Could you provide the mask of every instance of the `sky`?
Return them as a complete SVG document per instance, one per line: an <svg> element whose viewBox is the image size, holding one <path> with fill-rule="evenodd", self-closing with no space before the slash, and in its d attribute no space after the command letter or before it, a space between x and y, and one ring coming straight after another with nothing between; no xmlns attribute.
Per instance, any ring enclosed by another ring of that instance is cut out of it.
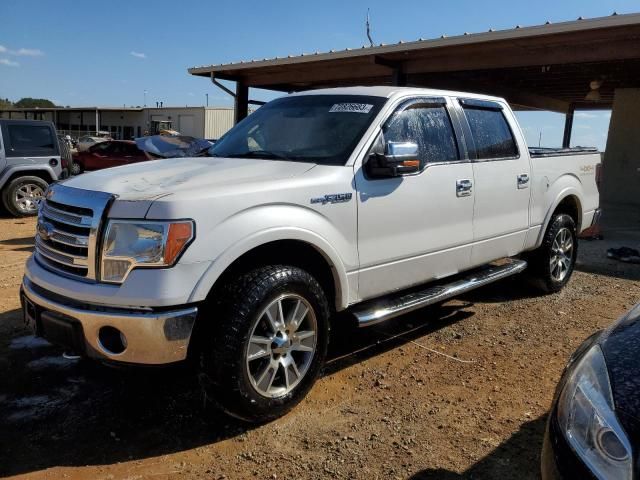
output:
<svg viewBox="0 0 640 480"><path fill-rule="evenodd" d="M534 3L508 0L397 0L393 2L378 0L327 0L312 2L282 0L260 1L247 0L234 2L211 0L152 1L114 0L91 7L89 2L62 0L0 0L0 97L16 101L23 97L49 98L58 105L93 106L143 105L163 101L165 106L203 105L208 92L210 105L231 106L231 98L204 78L190 76L186 69L193 66L357 47L366 44L365 17L369 7L374 43L389 43L473 32L540 24L548 20L555 22L610 15L613 11L628 13L640 11L638 0L539 0ZM552 146L561 144L563 117L555 113L528 113L518 114L529 143L537 145L542 131L542 145ZM573 144L594 145L604 149L609 112L583 112L575 121ZM274 98L271 92L252 91L251 98L263 100Z"/></svg>

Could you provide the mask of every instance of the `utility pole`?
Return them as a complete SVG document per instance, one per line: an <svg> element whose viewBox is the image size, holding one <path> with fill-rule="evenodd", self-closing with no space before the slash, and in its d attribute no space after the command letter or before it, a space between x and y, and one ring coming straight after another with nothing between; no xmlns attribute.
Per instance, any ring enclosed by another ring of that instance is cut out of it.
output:
<svg viewBox="0 0 640 480"><path fill-rule="evenodd" d="M146 103L147 90L144 90L144 101L143 106L145 107L147 106Z"/></svg>
<svg viewBox="0 0 640 480"><path fill-rule="evenodd" d="M208 108L209 104L209 94L207 93L205 94L206 98L206 105Z"/></svg>

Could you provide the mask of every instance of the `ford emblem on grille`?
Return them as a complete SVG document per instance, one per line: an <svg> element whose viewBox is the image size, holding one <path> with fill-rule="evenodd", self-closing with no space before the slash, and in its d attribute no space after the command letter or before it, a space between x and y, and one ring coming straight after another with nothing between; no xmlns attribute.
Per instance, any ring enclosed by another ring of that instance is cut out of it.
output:
<svg viewBox="0 0 640 480"><path fill-rule="evenodd" d="M37 231L40 236L43 240L48 240L53 233L54 231L54 226L47 222L40 222L37 226Z"/></svg>

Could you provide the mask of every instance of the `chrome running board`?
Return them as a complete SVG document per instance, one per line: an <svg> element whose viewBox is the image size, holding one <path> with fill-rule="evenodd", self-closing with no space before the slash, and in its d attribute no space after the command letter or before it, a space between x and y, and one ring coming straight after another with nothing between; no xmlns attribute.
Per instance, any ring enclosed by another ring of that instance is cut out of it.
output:
<svg viewBox="0 0 640 480"><path fill-rule="evenodd" d="M525 261L517 259L505 259L497 263L493 263L479 269L464 273L462 277L452 283L429 286L424 290L388 297L358 305L351 311L355 316L360 327L370 326L413 311L448 299L524 271L527 265Z"/></svg>

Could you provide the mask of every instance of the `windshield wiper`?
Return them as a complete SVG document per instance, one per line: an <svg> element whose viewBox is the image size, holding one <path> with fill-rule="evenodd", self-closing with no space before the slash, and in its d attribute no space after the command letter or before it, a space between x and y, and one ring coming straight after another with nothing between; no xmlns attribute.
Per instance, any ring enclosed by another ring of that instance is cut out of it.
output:
<svg viewBox="0 0 640 480"><path fill-rule="evenodd" d="M261 150L255 150L253 151L248 151L240 153L234 154L226 155L226 157L231 158L259 158L268 159L289 160L289 157L285 156L285 155L269 151Z"/></svg>

